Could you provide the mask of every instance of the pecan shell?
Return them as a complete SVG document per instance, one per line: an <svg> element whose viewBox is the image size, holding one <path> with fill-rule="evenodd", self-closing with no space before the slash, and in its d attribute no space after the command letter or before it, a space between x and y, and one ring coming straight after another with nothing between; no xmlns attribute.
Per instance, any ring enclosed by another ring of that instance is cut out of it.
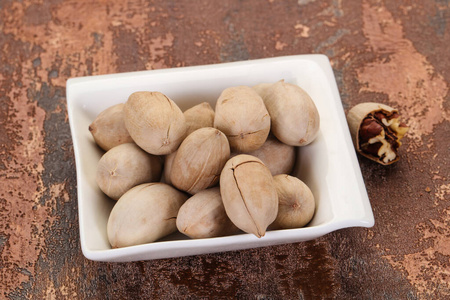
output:
<svg viewBox="0 0 450 300"><path fill-rule="evenodd" d="M383 165L389 165L399 160L398 150L401 145L401 140L409 129L405 124L400 121L400 116L397 110L389 106L378 103L368 102L356 105L347 113L347 118L354 145L358 153L366 157Z"/></svg>

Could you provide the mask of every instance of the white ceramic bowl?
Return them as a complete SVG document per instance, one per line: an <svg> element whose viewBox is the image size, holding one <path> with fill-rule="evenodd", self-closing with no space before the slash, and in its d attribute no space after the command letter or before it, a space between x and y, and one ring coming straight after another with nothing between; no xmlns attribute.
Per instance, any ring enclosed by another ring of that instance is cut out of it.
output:
<svg viewBox="0 0 450 300"><path fill-rule="evenodd" d="M374 218L348 128L336 83L328 58L322 55L299 55L220 64L74 78L67 80L67 103L76 163L78 190L78 200L80 235L82 251L86 258L98 261L131 261L157 259L243 249L311 240L336 230L352 226L371 227L374 223ZM111 250L106 233L106 224L114 202L106 197L97 186L95 181L96 165L102 154L94 142L88 127L99 113L110 106L125 101L132 92L145 90L162 92L175 101L184 110L205 100L213 106L221 91L228 87L240 85L254 85L264 82L274 82L281 79L298 85L309 93L317 106L321 119L320 133L313 143L299 149L299 158L294 173L311 188L317 204L315 215L308 227L297 229L269 231L264 237L258 238L250 234L240 234L224 237L193 240L176 233L158 242Z"/></svg>

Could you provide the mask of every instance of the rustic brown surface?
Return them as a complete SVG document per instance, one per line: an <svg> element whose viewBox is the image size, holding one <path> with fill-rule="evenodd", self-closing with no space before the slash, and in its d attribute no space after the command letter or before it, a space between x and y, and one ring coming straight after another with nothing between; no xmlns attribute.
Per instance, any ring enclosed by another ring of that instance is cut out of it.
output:
<svg viewBox="0 0 450 300"><path fill-rule="evenodd" d="M449 164L450 108L448 85L450 81L450 3L445 0L360 1L320 0L281 1L277 0L173 1L27 1L0 0L0 299L34 298L81 299L165 298L189 298L294 299L334 298L339 299L446 299L450 294L450 199ZM75 165L65 99L65 84L68 77L206 64L306 53L325 53L331 60L345 110L360 102L378 101L398 108L411 128L401 149L402 159L395 165L384 167L363 158L359 159L377 224L371 229L356 228L340 230L313 241L258 249L135 263L103 263L88 261L81 253L79 240Z"/></svg>

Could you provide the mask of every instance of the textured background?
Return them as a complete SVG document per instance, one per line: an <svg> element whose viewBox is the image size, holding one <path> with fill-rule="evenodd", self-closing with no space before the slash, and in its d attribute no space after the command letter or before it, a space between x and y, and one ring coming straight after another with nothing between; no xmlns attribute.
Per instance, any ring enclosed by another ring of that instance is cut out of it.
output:
<svg viewBox="0 0 450 300"><path fill-rule="evenodd" d="M450 5L448 0L354 1L332 0L306 0L286 1L274 0L174 1L92 1L82 0L18 1L0 0L0 299L45 298L69 299L178 298L189 298L294 299L336 298L341 299L443 299L450 294L450 211L449 155L450 109L448 86L450 81ZM344 229L309 242L232 252L135 263L103 263L88 261L81 253L79 241L75 165L65 99L65 82L70 77L207 64L306 53L322 53L330 57L345 111L359 102L376 101L397 107L411 129L401 150L401 161L386 168L360 157L360 164L374 212L376 225L369 229L360 228Z"/></svg>

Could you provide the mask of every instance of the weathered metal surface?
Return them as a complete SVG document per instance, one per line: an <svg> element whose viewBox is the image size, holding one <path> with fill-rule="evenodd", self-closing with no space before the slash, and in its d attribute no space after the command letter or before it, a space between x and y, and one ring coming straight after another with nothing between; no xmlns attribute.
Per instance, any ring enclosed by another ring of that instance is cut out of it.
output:
<svg viewBox="0 0 450 300"><path fill-rule="evenodd" d="M444 0L408 1L273 0L181 1L14 1L0 0L0 299L36 298L104 299L115 298L194 298L313 299L317 298L364 299L444 299L450 295L450 203L449 158L450 106L449 102L450 62L448 55L450 40L450 3ZM79 243L75 167L65 101L65 82L69 77L206 64L304 53L324 53L331 59L345 110L360 102L377 101L398 108L411 128L400 151L401 160L393 166L382 166L360 157L360 163L377 224L371 229L356 228L340 230L313 241L258 249L144 262L111 264L88 261L82 255Z"/></svg>

